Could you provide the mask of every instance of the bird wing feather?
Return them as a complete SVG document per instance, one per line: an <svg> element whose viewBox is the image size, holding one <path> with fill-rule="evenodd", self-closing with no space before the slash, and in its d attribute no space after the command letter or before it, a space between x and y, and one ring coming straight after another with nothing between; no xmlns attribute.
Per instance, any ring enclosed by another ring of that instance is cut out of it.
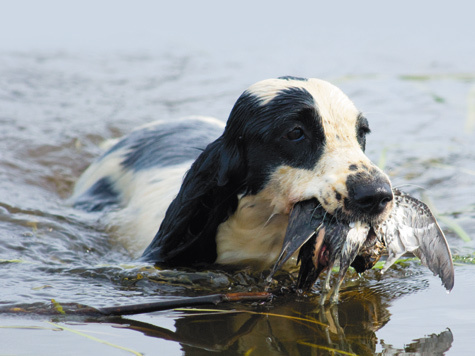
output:
<svg viewBox="0 0 475 356"><path fill-rule="evenodd" d="M388 258L383 269L383 273L401 256L407 252L411 252L420 259L422 263L428 267L435 275L439 275L445 288L450 291L453 287L454 283L454 273L452 257L445 237L435 218L429 208L422 202L396 189L393 190L395 200L394 207L388 218L379 225L374 226L374 229L379 238L383 240L386 246L388 253Z"/></svg>

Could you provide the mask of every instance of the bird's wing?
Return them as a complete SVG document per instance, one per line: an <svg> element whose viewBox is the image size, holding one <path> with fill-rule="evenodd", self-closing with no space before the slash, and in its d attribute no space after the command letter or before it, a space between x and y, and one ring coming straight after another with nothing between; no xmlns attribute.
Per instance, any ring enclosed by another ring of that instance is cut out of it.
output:
<svg viewBox="0 0 475 356"><path fill-rule="evenodd" d="M383 272L389 268L400 256L407 252L411 252L419 258L423 264L427 266L435 275L439 275L445 288L450 291L453 287L454 283L454 273L452 257L445 237L430 209L422 202L398 190L393 190L395 200L393 210L387 219L379 225L374 226L374 229L379 238L384 241L389 255L384 267Z"/></svg>

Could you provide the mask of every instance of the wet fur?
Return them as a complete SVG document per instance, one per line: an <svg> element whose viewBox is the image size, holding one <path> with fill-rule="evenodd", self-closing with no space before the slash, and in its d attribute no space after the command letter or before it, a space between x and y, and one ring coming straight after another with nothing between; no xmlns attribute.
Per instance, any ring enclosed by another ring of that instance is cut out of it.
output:
<svg viewBox="0 0 475 356"><path fill-rule="evenodd" d="M215 263L226 265L250 265L264 269L274 262L281 249L291 209L299 201L316 198L327 212L339 218L351 221L366 219L351 204L351 186L374 180L390 181L364 154L365 137L369 130L367 121L348 98L336 87L322 80L287 77L258 82L243 93L232 110L223 133L219 136L220 125L211 119L190 119L196 129L213 131L211 135L186 141L187 135L169 127L175 124L162 123L137 130L135 140L130 136L123 139L88 169L78 183L73 198L76 205L91 210L109 209L108 225L134 253L148 245L141 259L165 265L188 266ZM153 143L154 150L147 150L147 143L152 144L154 134L159 140L168 133L174 132L174 138L163 143L166 154L160 156L159 144ZM142 130L154 131L145 141ZM205 127L198 128L196 120L201 121ZM181 182L180 175L184 173L191 166ZM180 159L172 159L178 152ZM376 218L384 219L384 213ZM186 127L186 119L181 123Z"/></svg>

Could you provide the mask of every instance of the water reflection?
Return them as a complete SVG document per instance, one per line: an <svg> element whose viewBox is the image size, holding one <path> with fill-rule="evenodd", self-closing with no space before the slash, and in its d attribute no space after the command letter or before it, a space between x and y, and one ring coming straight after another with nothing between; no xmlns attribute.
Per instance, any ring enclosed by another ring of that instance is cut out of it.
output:
<svg viewBox="0 0 475 356"><path fill-rule="evenodd" d="M233 309L217 310L198 309L185 311L175 320L175 331L160 326L131 319L112 319L117 323L148 336L180 343L185 355L203 355L209 352L214 354L265 355L370 355L378 354L391 355L439 355L451 348L453 340L452 332L448 329L437 335L432 335L414 340L403 349L397 349L378 340L376 332L391 319L388 310L390 295L378 293L373 289L366 288L358 293L347 291L342 293L343 301L338 305L319 307L318 296L296 298L295 295L279 296L271 303L257 306L241 305L232 305ZM382 347L382 352L375 353Z"/></svg>
<svg viewBox="0 0 475 356"><path fill-rule="evenodd" d="M392 356L395 355L401 356L406 355L435 356L443 355L451 348L454 338L450 329L448 329L438 334L434 334L418 339L414 340L403 349L393 348L392 345L387 345L382 342L381 343L384 349L384 355Z"/></svg>

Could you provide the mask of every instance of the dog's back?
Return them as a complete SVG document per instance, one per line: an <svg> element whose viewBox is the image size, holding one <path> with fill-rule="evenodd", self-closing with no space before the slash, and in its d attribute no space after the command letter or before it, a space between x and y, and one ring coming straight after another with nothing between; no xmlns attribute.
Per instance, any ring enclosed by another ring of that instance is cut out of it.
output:
<svg viewBox="0 0 475 356"><path fill-rule="evenodd" d="M108 211L103 217L108 229L114 236L114 240L124 245L133 257L138 257L152 240L158 230L167 208L178 192L184 176L192 163L205 148L221 134L225 124L214 118L194 116L177 120L159 121L140 127L121 139L110 148L85 171L76 184L72 198L74 206L89 211Z"/></svg>

